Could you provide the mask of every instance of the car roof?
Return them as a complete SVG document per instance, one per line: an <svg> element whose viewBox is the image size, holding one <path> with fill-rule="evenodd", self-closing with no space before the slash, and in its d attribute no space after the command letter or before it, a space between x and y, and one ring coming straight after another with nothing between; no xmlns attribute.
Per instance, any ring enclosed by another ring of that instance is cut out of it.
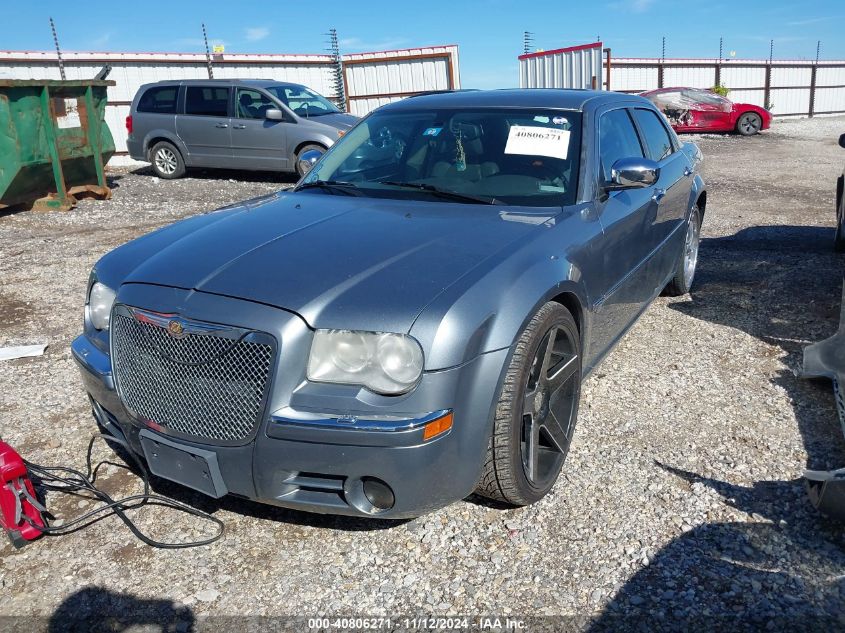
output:
<svg viewBox="0 0 845 633"><path fill-rule="evenodd" d="M209 85L220 85L224 86L233 85L239 85L253 87L288 86L295 87L304 87L300 84L269 79L179 79L177 80L164 80L147 84L148 86L161 85L181 84L188 85L194 84Z"/></svg>
<svg viewBox="0 0 845 633"><path fill-rule="evenodd" d="M448 108L499 107L528 108L546 108L572 110L578 111L610 103L638 101L649 105L649 101L638 96L606 91L544 88L540 89L512 89L448 91L423 94L382 106L382 111Z"/></svg>

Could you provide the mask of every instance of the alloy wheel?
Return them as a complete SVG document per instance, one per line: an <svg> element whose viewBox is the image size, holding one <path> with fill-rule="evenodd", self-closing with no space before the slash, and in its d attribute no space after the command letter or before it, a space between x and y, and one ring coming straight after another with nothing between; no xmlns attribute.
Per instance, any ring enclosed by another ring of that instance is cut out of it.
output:
<svg viewBox="0 0 845 633"><path fill-rule="evenodd" d="M527 383L524 390L522 424L520 446L523 468L528 481L534 488L542 488L548 485L556 476L568 450L574 428L577 400L579 396L580 360L576 352L577 346L565 329L556 326L546 333L539 346L529 372Z"/></svg>
<svg viewBox="0 0 845 633"><path fill-rule="evenodd" d="M700 225L697 218L697 214L694 213L689 222L685 240L684 255L684 283L687 289L691 287L695 274L696 270L700 238Z"/></svg>
<svg viewBox="0 0 845 633"><path fill-rule="evenodd" d="M760 118L757 114L747 113L740 117L739 125L744 134L749 135L755 134L760 131L762 123Z"/></svg>
<svg viewBox="0 0 845 633"><path fill-rule="evenodd" d="M176 171L178 163L177 158L173 151L165 147L162 147L156 152L155 161L156 166L163 174L170 175Z"/></svg>

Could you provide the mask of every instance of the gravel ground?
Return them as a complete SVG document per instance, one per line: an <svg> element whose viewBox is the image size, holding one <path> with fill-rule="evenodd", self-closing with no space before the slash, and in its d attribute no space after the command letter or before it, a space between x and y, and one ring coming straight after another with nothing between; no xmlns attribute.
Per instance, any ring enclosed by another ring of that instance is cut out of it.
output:
<svg viewBox="0 0 845 633"><path fill-rule="evenodd" d="M579 628L702 616L710 623L757 618L772 625L803 625L845 613L845 543L842 526L817 514L807 500L800 479L803 469L845 466L845 445L838 427L830 384L797 380L803 346L836 331L843 261L832 252L834 183L845 159L835 142L845 125L840 118L776 122L772 130L752 139L715 135L695 137L704 151L709 194L697 282L691 297L658 300L584 387L579 427L560 481L548 498L531 507L508 511L472 497L414 521L393 523L304 514L233 499L214 502L160 481L155 489L210 511L226 523L226 537L212 546L184 551L156 550L142 545L113 517L69 537L47 538L18 552L0 538L0 615L53 615L54 622L102 609L142 620L151 614L178 616L188 621L208 615L494 614L501 616L577 615ZM113 200L84 202L70 213L0 215L0 345L50 342L44 357L5 362L0 367L0 421L3 437L35 462L79 465L94 426L68 347L79 330L84 289L90 267L103 253L134 236L192 214L290 185L290 181L239 172L199 174L179 181L160 181L144 169L112 171ZM136 517L159 538L199 535L203 526L154 512ZM106 485L117 495L138 490L136 479L109 466ZM87 503L51 495L48 500L55 513L71 517Z"/></svg>

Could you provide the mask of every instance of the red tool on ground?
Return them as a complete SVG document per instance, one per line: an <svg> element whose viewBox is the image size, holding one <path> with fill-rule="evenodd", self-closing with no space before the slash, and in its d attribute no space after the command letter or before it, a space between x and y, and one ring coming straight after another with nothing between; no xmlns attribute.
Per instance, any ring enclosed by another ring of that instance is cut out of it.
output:
<svg viewBox="0 0 845 633"><path fill-rule="evenodd" d="M19 454L8 444L0 440L0 525L8 535L15 546L19 548L42 535L43 530L46 526L42 514L46 509L37 499L27 468Z"/></svg>

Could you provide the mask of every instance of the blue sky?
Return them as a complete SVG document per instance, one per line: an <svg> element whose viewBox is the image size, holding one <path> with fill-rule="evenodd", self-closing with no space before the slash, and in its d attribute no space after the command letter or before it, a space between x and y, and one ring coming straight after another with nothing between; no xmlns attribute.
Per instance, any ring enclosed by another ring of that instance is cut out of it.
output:
<svg viewBox="0 0 845 633"><path fill-rule="evenodd" d="M814 58L817 39L822 41L821 58L845 60L845 0L768 1L594 0L586 2L495 0L480 1L458 0L339 2L332 0L268 1L236 0L227 2L183 0L150 4L94 0L79 3L63 0L15 3L14 29L4 30L0 47L15 50L49 50L53 46L47 17L54 17L64 50L198 52L202 50L201 21L206 23L210 39L224 44L227 52L322 53L328 28L337 28L342 51L349 52L455 43L460 46L462 86L484 88L517 86L517 55L522 52L522 31L533 31L537 48L548 49L593 41L599 35L615 56L659 57L662 35L667 37L666 57L717 57L720 36L724 37L726 54L735 50L737 58L768 58L770 38L775 40L775 58Z"/></svg>

